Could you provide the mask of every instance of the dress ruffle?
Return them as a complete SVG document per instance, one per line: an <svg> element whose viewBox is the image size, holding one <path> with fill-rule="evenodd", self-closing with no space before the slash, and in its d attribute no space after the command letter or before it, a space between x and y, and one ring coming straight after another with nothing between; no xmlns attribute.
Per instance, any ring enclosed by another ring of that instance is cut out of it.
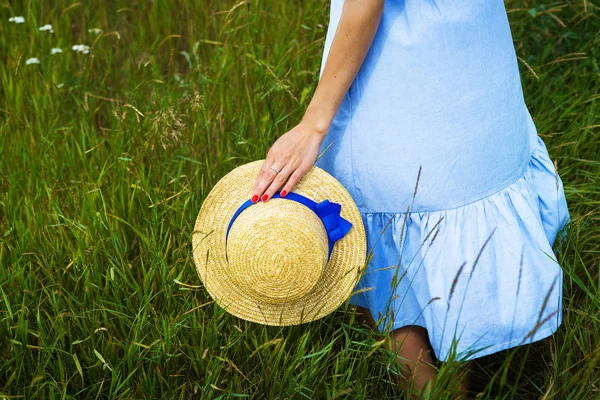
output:
<svg viewBox="0 0 600 400"><path fill-rule="evenodd" d="M372 257L350 300L354 304L369 308L378 324L379 333L408 325L418 325L427 329L432 347L438 360L446 361L450 358L468 360L539 340L554 333L562 321L562 298L563 274L552 249L558 233L570 219L561 179L556 172L543 140L537 135L537 142L523 175L507 187L476 201L457 208L435 211L399 213L361 213L367 234L367 253Z"/></svg>

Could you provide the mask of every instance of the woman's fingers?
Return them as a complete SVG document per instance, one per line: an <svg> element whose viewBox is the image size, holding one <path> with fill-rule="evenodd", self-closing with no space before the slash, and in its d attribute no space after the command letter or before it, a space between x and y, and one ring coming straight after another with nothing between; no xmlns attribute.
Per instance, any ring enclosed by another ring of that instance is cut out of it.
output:
<svg viewBox="0 0 600 400"><path fill-rule="evenodd" d="M284 166L278 173L269 167L266 160L259 170L259 174L253 191L252 200L253 202L257 202L259 198L264 202L269 200L280 188L283 196L291 191L296 184L306 172L308 170L302 162L295 168L293 167L293 163L291 162ZM276 161L273 165L277 164Z"/></svg>
<svg viewBox="0 0 600 400"><path fill-rule="evenodd" d="M286 181L292 171L291 164L288 163L274 178L262 196L260 201L268 201L281 187Z"/></svg>
<svg viewBox="0 0 600 400"><path fill-rule="evenodd" d="M279 157L269 154L266 159L260 167L253 191L252 196L252 201L257 202L259 198L263 201L267 201L283 184L292 171L290 168L294 163L284 159L286 158ZM271 167L278 169L279 173L273 169Z"/></svg>
<svg viewBox="0 0 600 400"><path fill-rule="evenodd" d="M267 188L278 174L276 171L270 168L272 165L272 161L267 158L263 163L260 168L257 176L252 194L252 202L257 202ZM275 166L273 167L279 169L279 167Z"/></svg>
<svg viewBox="0 0 600 400"><path fill-rule="evenodd" d="M305 166L301 165L297 168L296 168L290 176L287 182L281 190L282 194L286 194L292 191L292 190L296 185L298 182L302 177L308 170Z"/></svg>

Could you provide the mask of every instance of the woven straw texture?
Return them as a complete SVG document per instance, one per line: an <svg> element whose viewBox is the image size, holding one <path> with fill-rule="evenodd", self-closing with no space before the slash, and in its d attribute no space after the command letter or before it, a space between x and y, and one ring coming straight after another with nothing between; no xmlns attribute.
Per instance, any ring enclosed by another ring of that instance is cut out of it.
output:
<svg viewBox="0 0 600 400"><path fill-rule="evenodd" d="M335 243L329 262L327 262L328 245L326 230L318 216L304 205L287 199L273 198L265 202L258 201L240 213L233 223L226 241L226 230L231 218L240 205L250 198L259 169L264 160L257 160L238 167L228 173L214 186L204 201L197 218L192 238L194 262L201 281L213 299L228 312L240 318L262 324L279 326L300 324L322 318L335 310L350 296L365 268L366 256L366 237L361 215L348 191L330 174L314 165L295 186L293 192L303 195L318 203L326 199L341 204L340 216L354 224L349 232Z"/></svg>

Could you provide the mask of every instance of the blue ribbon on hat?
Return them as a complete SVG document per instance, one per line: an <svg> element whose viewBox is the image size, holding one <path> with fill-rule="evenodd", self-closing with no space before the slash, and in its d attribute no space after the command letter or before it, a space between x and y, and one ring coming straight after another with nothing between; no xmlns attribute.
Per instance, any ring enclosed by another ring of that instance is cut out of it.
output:
<svg viewBox="0 0 600 400"><path fill-rule="evenodd" d="M295 201L306 206L314 212L322 221L327 232L329 249L328 254L329 261L333 248L335 242L345 236L351 230L352 223L340 216L341 204L326 199L318 203L302 195L290 191L285 197L281 197L279 190L272 197L272 199L279 198ZM241 212L251 205L256 204L249 199L238 208L232 217L229 223L226 234L226 241L230 229L234 221Z"/></svg>

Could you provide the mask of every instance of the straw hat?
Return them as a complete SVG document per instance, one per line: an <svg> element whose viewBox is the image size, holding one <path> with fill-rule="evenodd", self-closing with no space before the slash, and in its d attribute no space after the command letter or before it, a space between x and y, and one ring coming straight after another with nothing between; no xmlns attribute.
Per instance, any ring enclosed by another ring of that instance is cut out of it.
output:
<svg viewBox="0 0 600 400"><path fill-rule="evenodd" d="M282 198L278 192L266 202L250 200L259 169L265 160L257 160L235 168L218 181L204 201L197 218L192 238L194 262L201 281L216 303L230 313L245 320L268 325L295 325L319 319L335 310L351 295L364 269L366 258L366 237L361 216L351 196L341 183L323 169L315 166L300 179L291 192Z"/></svg>

